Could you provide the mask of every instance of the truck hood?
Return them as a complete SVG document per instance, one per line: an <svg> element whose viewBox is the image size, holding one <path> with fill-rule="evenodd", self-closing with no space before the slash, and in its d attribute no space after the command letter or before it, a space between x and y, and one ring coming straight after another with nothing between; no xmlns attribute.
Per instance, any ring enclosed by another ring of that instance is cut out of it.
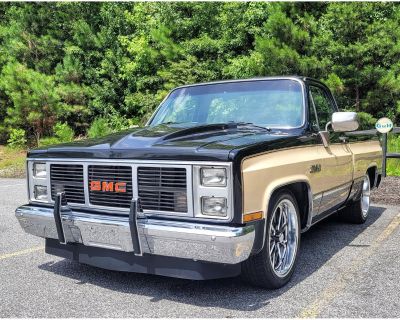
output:
<svg viewBox="0 0 400 320"><path fill-rule="evenodd" d="M175 124L164 124L156 126L132 129L100 138L84 140L42 148L35 149L28 152L28 158L67 158L96 159L144 159L159 160L216 161L230 161L239 151L252 146L270 144L277 145L294 138L293 132L275 131L270 132L254 128L240 128L235 125L228 124L202 125L187 124L183 125Z"/></svg>

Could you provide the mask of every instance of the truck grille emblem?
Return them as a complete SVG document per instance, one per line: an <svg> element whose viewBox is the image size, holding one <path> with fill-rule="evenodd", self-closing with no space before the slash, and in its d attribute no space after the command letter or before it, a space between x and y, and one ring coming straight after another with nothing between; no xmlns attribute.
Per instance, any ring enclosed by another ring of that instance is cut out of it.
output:
<svg viewBox="0 0 400 320"><path fill-rule="evenodd" d="M90 191L114 192L125 193L126 193L126 183L124 182L118 182L98 181L90 181Z"/></svg>

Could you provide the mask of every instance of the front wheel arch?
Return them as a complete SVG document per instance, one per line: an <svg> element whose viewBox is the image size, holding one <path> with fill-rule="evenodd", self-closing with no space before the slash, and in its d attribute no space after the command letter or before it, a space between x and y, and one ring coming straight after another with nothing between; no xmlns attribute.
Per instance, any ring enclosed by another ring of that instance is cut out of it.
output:
<svg viewBox="0 0 400 320"><path fill-rule="evenodd" d="M274 195L284 190L289 190L293 195L297 202L299 209L301 228L301 232L305 232L310 228L312 220L312 201L313 197L310 186L308 181L301 180L277 186L273 190L268 197L266 202L265 213L265 220L262 231L255 237L260 237L256 243L261 243L255 248L253 248L253 254L257 254L263 249L265 244L266 226L266 222L271 199L273 199Z"/></svg>
<svg viewBox="0 0 400 320"><path fill-rule="evenodd" d="M292 193L296 200L300 210L300 215L301 227L302 231L307 230L311 226L312 210L313 204L312 206L313 195L308 181L302 181L295 181L282 185L276 186L271 193L266 204L266 216L268 213L269 202L275 194L285 189L287 189Z"/></svg>

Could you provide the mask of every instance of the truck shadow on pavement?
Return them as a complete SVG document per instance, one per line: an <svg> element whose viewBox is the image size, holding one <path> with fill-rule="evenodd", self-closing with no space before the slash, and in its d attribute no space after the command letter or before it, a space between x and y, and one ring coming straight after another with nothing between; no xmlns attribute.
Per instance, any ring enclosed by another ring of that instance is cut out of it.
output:
<svg viewBox="0 0 400 320"><path fill-rule="evenodd" d="M386 208L374 206L371 210L368 221L362 225L353 225L340 222L335 217L331 217L321 222L302 235L302 241L298 264L293 277L287 286L278 290L267 290L250 286L242 281L240 277L205 281L196 281L177 279L152 275L118 272L105 270L81 264L67 260L54 261L43 264L38 267L42 270L51 272L57 275L74 279L77 286L89 284L127 294L133 294L151 297L150 301L155 302L165 300L203 307L216 307L229 310L248 311L255 311L269 304L269 301L283 294L300 283L319 269L339 251L350 244L354 239L377 220Z"/></svg>

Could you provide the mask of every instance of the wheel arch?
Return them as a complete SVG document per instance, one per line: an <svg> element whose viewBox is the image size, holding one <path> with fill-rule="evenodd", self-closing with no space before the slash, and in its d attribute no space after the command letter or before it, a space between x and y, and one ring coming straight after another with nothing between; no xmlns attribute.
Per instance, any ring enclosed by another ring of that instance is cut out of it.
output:
<svg viewBox="0 0 400 320"><path fill-rule="evenodd" d="M371 164L368 168L366 172L368 174L370 181L370 185L371 189L375 187L376 187L377 181L377 171L378 169L376 164Z"/></svg>
<svg viewBox="0 0 400 320"><path fill-rule="evenodd" d="M301 232L305 232L309 229L311 225L313 204L313 197L311 187L308 179L304 177L297 177L297 178L284 181L277 182L273 184L270 184L267 190L264 204L265 212L264 218L267 219L269 205L272 197L276 193L286 189L290 191L294 196L298 204L300 212ZM266 225L267 225L265 222L264 229L262 246L263 248L265 243Z"/></svg>

